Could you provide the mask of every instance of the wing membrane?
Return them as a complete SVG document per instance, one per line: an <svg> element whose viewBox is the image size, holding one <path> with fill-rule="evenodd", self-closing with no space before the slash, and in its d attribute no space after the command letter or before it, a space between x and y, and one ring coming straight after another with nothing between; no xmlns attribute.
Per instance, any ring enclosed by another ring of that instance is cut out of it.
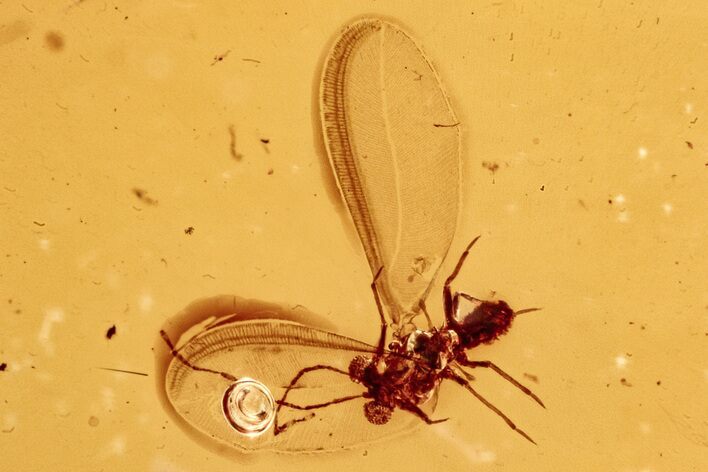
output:
<svg viewBox="0 0 708 472"><path fill-rule="evenodd" d="M364 400L359 399L313 411L315 415L312 419L295 424L288 430L276 436L271 429L256 438L236 433L227 423L221 409L223 394L233 381L214 372L225 372L232 378L248 377L260 381L269 388L276 400L281 398L287 386L300 369L323 363L347 371L350 360L357 354L374 352L375 348L368 344L287 319L266 318L267 314L292 318L294 314L286 309L266 310L240 311L244 307L259 307L256 301L233 298L238 301L235 313L203 321L201 330L184 329L177 350L181 358L202 370L196 370L170 354L164 342L158 344L157 357L161 380L157 388L169 413L183 429L204 446L219 452L227 451L241 454L262 451L293 453L339 450L377 441L409 431L421 422L405 412L397 412L389 425L377 426L368 423L363 413ZM345 375L329 372L316 372L302 378L295 389L289 392L288 401L298 405L318 404L345 396L361 394L364 389ZM306 416L310 413L283 407L278 415L280 424ZM212 309L220 300L202 306ZM177 339L180 335L173 330L170 336Z"/></svg>
<svg viewBox="0 0 708 472"><path fill-rule="evenodd" d="M398 27L378 19L364 19L347 27L328 55L323 72L320 94L321 117L326 147L342 193L359 235L373 274L383 265L384 269L379 287L391 319L396 325L405 322L418 310L418 300L424 299L450 245L456 227L459 203L460 159L460 137L457 121L435 70L415 42Z"/></svg>

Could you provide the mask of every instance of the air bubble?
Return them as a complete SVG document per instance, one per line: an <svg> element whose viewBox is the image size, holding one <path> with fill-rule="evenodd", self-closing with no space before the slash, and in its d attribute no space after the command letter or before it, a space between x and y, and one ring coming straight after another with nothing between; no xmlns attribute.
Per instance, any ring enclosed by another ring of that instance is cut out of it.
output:
<svg viewBox="0 0 708 472"><path fill-rule="evenodd" d="M223 400L223 412L228 423L241 434L252 436L256 436L268 430L272 424L275 416L275 401L269 389L261 382L248 378L243 378L232 384L224 393Z"/></svg>

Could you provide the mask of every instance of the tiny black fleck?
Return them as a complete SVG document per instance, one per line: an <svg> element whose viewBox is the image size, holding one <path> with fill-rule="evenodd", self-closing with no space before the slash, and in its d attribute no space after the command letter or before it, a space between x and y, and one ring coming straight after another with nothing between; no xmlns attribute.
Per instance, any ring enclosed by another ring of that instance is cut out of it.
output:
<svg viewBox="0 0 708 472"><path fill-rule="evenodd" d="M106 334L106 338L110 340L117 332L116 326L114 325L113 325L107 330Z"/></svg>

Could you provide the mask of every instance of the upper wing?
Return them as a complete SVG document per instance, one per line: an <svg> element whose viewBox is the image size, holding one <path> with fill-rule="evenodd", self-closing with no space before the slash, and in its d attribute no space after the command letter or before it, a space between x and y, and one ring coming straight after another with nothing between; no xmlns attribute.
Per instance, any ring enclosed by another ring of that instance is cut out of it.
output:
<svg viewBox="0 0 708 472"><path fill-rule="evenodd" d="M435 70L416 43L399 27L379 19L365 19L353 23L344 30L327 57L324 67L320 93L321 115L325 144L342 193L357 230L373 273L384 267L379 288L392 321L400 326L418 311L419 300L424 299L451 243L456 226L459 204L460 160L460 134L457 121Z"/></svg>

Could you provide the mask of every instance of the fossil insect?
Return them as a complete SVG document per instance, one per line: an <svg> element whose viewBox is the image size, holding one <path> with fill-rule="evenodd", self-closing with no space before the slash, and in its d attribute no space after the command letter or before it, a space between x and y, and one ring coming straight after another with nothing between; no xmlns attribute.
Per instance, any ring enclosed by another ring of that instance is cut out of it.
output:
<svg viewBox="0 0 708 472"><path fill-rule="evenodd" d="M421 49L402 28L374 17L354 21L342 31L325 59L320 86L320 113L324 144L339 188L357 232L373 276L371 286L379 317L379 341L373 346L294 319L296 309L254 308L255 301L242 300L202 308L216 319L181 344L174 345L167 330L160 333L172 361L164 368L166 407L196 435L241 451L310 452L336 450L394 436L423 421L432 424L445 420L432 418L438 388L445 379L461 385L530 442L534 441L472 386L470 369L490 369L543 406L536 395L489 360L474 360L467 356L478 345L491 343L507 332L515 316L535 309L513 311L506 302L481 300L453 290L452 285L477 238L465 249L443 287L444 324L436 329L424 304L454 237L460 205L461 157L460 123L433 67ZM426 321L425 330L417 327L422 316ZM411 413L397 416L396 409Z"/></svg>
<svg viewBox="0 0 708 472"><path fill-rule="evenodd" d="M491 343L507 332L515 316L537 310L535 307L514 312L505 301L483 301L462 293L452 291L451 285L462 267L473 245L479 240L478 236L466 248L452 273L445 282L443 293L445 324L439 329L434 328L428 331L416 330L405 337L390 343L388 349L384 348L387 326L376 285L383 269L379 270L372 284L372 288L381 319L381 329L377 351L371 356L359 355L353 358L347 371L325 364L319 364L301 369L293 378L283 396L278 402L275 421L275 434L280 434L294 424L310 419L306 416L278 426L277 413L283 406L299 410L314 410L360 398L369 400L364 406L364 415L371 424L380 425L388 422L396 408L413 413L428 424L442 423L448 419L433 420L418 406L428 401L435 390L443 380L450 379L465 388L488 408L501 417L507 425L532 443L536 444L530 436L515 425L513 421L474 389L470 383L471 377L463 368L489 368L541 405L545 406L539 397L492 362L487 360L477 361L469 359L466 351L479 345ZM366 391L358 395L351 395L313 405L297 405L287 401L288 392L307 374L319 370L325 370L349 376L353 381L365 387ZM471 309L460 316L460 304L463 299L470 304ZM419 307L429 320L424 302L421 298Z"/></svg>

